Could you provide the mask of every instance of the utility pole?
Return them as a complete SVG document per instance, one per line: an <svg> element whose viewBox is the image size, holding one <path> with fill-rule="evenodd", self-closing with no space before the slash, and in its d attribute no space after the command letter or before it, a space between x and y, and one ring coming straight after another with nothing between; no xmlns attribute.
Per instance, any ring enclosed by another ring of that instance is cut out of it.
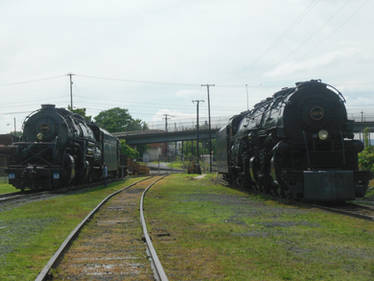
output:
<svg viewBox="0 0 374 281"><path fill-rule="evenodd" d="M184 163L184 142L182 139L181 143L182 147L181 148L181 159Z"/></svg>
<svg viewBox="0 0 374 281"><path fill-rule="evenodd" d="M211 124L210 107L210 101L209 88L215 86L215 84L201 84L201 87L205 87L207 88L208 106L208 118L209 138L209 163L210 163L209 167L209 171L212 172L212 145L211 128Z"/></svg>
<svg viewBox="0 0 374 281"><path fill-rule="evenodd" d="M16 117L14 117L14 135L16 135Z"/></svg>
<svg viewBox="0 0 374 281"><path fill-rule="evenodd" d="M164 118L162 119L165 119L165 131L167 134L168 130L168 119L170 119L170 117L174 117L172 115L168 114L163 114ZM165 142L165 150L167 161L167 162L169 161L168 152L168 144L169 143Z"/></svg>
<svg viewBox="0 0 374 281"><path fill-rule="evenodd" d="M196 122L197 137L196 148L197 161L199 164L200 159L199 150L199 104L200 102L204 102L204 100L194 100L191 102L196 103L196 115L197 113Z"/></svg>
<svg viewBox="0 0 374 281"><path fill-rule="evenodd" d="M363 111L359 112L361 113L361 125L360 140L362 140L364 142L363 126L363 119L364 121L363 115Z"/></svg>
<svg viewBox="0 0 374 281"><path fill-rule="evenodd" d="M247 110L249 110L249 104L248 89L248 84L245 84L246 92L246 96L247 106Z"/></svg>
<svg viewBox="0 0 374 281"><path fill-rule="evenodd" d="M76 75L72 73L68 73L67 76L69 76L70 84L70 106L72 111L73 109L73 100L72 87L73 83L72 78L72 76Z"/></svg>
<svg viewBox="0 0 374 281"><path fill-rule="evenodd" d="M177 141L175 141L175 162L177 159ZM177 126L175 121L174 123L174 128L176 132L177 130Z"/></svg>
<svg viewBox="0 0 374 281"><path fill-rule="evenodd" d="M165 132L168 132L168 119L171 119L169 118L173 116L169 114L163 114L164 118L162 119L165 119Z"/></svg>

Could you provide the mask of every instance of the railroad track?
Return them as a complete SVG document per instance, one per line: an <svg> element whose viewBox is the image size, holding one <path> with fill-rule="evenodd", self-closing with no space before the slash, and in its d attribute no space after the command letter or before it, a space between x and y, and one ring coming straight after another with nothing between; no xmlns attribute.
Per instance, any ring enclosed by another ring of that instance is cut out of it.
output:
<svg viewBox="0 0 374 281"><path fill-rule="evenodd" d="M9 200L13 200L13 199L21 197L25 195L24 193L19 191L20 192L15 192L3 194L0 195L0 202L8 201Z"/></svg>
<svg viewBox="0 0 374 281"><path fill-rule="evenodd" d="M143 211L144 194L155 184L167 175L146 178L125 187L109 195L95 207L69 235L39 274L35 280L38 281L55 279L62 280L110 280L168 280L154 249L146 227ZM140 220L142 224L139 228L139 214L137 206L140 200ZM149 258L145 253L146 248Z"/></svg>
<svg viewBox="0 0 374 281"><path fill-rule="evenodd" d="M8 196L4 196L0 197L0 211L4 209L11 208L18 205L28 202L46 199L51 197L58 196L57 194L54 194L48 191L33 191L35 192L31 192L25 193L20 192L9 194Z"/></svg>
<svg viewBox="0 0 374 281"><path fill-rule="evenodd" d="M62 187L57 189L51 190L29 190L3 194L0 195L0 206L5 203L8 204L8 203L12 204L14 203L31 201L41 199L45 199L62 194L75 191L93 187L106 183L103 181L99 181L101 182L96 182L92 183L76 185L67 187ZM120 179L112 179L107 181L107 184L112 183L110 182L120 181Z"/></svg>
<svg viewBox="0 0 374 281"><path fill-rule="evenodd" d="M351 203L344 203L339 205L329 206L318 204L313 204L313 208L314 207L328 211L341 214L350 216L371 221L374 221L374 207L359 204Z"/></svg>
<svg viewBox="0 0 374 281"><path fill-rule="evenodd" d="M317 203L313 204L308 203L304 202L308 206L310 206L328 211L354 217L371 221L374 221L374 207L371 203L367 202L367 204L363 203L361 202L341 203L339 206L338 204L332 205L325 205ZM259 193L268 196L274 200L285 200L284 203L289 204L299 204L303 202L288 199L284 199L268 194L263 193ZM226 181L221 178L217 177L216 181L223 185L230 186ZM252 190L247 191L255 194L256 192ZM235 185L234 188L238 188Z"/></svg>

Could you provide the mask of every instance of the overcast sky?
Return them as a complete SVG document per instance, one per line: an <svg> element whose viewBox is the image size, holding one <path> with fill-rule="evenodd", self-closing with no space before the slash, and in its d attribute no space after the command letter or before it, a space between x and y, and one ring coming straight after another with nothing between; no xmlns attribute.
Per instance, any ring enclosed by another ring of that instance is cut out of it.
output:
<svg viewBox="0 0 374 281"><path fill-rule="evenodd" d="M64 108L70 103L69 86L67 73L75 73L73 89L75 107L86 107L89 115L96 115L102 110L117 106L127 108L134 117L150 122L162 122L162 114L168 113L174 116L170 122L191 118L196 113L192 99L205 99L200 108L202 117L207 116L206 89L201 87L200 83L213 83L217 86L211 89L211 110L213 116L230 116L247 108L246 91L244 85L248 84L250 106L285 86L293 86L295 82L313 79L319 79L336 87L346 96L349 112L359 113L362 109L367 116L374 115L374 78L373 0L269 0L257 1L242 0L228 1L213 0L187 1L167 0L149 1L102 1L0 0L0 133L6 133L13 129L13 118L16 117L18 130L28 112L38 109L42 103L52 103Z"/></svg>

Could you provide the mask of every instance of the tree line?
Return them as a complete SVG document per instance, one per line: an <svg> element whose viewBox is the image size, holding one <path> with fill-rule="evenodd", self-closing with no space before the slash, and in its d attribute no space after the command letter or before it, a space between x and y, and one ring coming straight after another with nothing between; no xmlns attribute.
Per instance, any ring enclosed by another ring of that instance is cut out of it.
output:
<svg viewBox="0 0 374 281"><path fill-rule="evenodd" d="M69 110L80 115L85 118L86 121L91 122L95 122L96 125L102 128L111 133L118 132L140 130L147 130L148 128L147 123L139 119L134 119L130 114L128 110L123 108L117 107L102 111L98 115L93 118L86 114L86 108L80 108L72 109L69 105L68 107ZM130 158L137 159L142 156L142 155L146 149L146 145L138 145L136 149L131 147L127 145L125 140L120 140L121 146L121 151Z"/></svg>

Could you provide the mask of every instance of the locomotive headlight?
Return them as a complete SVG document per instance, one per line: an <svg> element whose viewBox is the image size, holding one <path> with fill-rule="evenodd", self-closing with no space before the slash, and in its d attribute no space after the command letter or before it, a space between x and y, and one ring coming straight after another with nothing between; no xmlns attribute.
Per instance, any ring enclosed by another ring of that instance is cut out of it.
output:
<svg viewBox="0 0 374 281"><path fill-rule="evenodd" d="M328 137L328 132L325 130L320 130L318 133L318 135L319 139L323 141L327 139Z"/></svg>
<svg viewBox="0 0 374 281"><path fill-rule="evenodd" d="M42 133L38 133L37 136L36 136L39 141L42 141L43 137L43 134Z"/></svg>

